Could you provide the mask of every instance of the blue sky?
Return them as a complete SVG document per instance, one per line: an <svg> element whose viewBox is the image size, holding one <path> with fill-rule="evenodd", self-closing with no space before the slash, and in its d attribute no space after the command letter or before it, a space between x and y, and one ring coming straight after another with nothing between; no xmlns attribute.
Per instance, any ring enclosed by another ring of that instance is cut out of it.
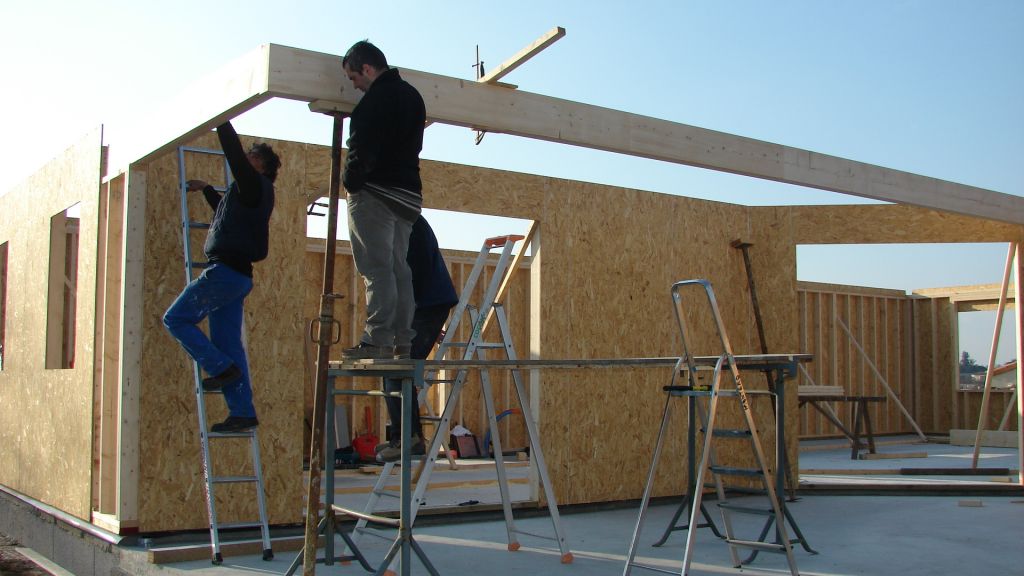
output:
<svg viewBox="0 0 1024 576"><path fill-rule="evenodd" d="M97 125L105 123L108 142L115 147L131 126L144 128L148 113L189 83L267 41L340 55L355 40L367 38L383 48L393 65L472 79L476 45L489 70L556 25L566 28L568 35L504 79L524 90L662 118L1024 196L1024 2L1013 0L715 1L613 2L593 1L447 2L230 2L68 1L4 2L0 10L0 44L5 80L0 96L1 156L0 191L13 186ZM492 134L477 147L469 130L434 125L428 131L423 157L746 204L862 203L861 199L686 167ZM801 247L798 274L801 279L904 289L999 282L1007 247L998 244L962 246ZM281 102L263 106L235 121L240 132L327 144L330 122L296 103ZM975 358L987 358L991 324L977 349L968 349Z"/></svg>

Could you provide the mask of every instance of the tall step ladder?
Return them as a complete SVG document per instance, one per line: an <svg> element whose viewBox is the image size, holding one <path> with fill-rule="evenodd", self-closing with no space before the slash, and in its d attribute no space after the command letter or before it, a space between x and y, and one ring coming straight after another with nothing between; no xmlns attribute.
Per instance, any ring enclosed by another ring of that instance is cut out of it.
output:
<svg viewBox="0 0 1024 576"><path fill-rule="evenodd" d="M220 548L219 531L225 529L242 529L259 527L261 531L263 560L274 559L270 539L265 500L259 442L256 430L231 433L217 433L209 431L206 417L205 394L201 385L202 379L200 366L193 360L193 371L198 412L198 419L206 502L211 536L212 562L219 565L223 560ZM207 267L209 263L193 260L192 243L192 232L198 230L209 230L210 224L192 220L189 210L186 169L186 154L219 156L223 158L225 187L216 189L221 193L225 192L232 179L226 158L220 150L191 147L178 147L178 153L181 199L181 215L186 284L190 283L201 270ZM255 488L259 517L258 522L218 522L214 494L215 487L224 484L252 484ZM250 445L252 474L220 476L214 474L210 453L210 443L215 440L247 439Z"/></svg>
<svg viewBox="0 0 1024 576"><path fill-rule="evenodd" d="M487 360L487 350L503 350L508 361L517 359L506 314L499 294L509 282L518 264L518 258L509 266L514 245L525 237L518 235L507 235L488 239L484 242L435 353L435 359L452 360ZM508 538L508 550L515 551L521 547L517 534L557 541L562 564L572 563L573 555L568 549L558 510L557 502L547 471L537 427L531 415L520 370L514 368L511 372L530 442L530 455L545 494L555 537L526 532L516 528L488 370L482 369L480 373L481 386L489 427ZM451 418L469 372L465 369L457 369L453 378L441 378L435 369L424 374L425 383L451 385L444 408L439 418L422 417L424 424L435 419L436 431L419 464L419 479L412 497L412 523L420 507L425 501L425 495L439 450L448 434ZM397 462L387 462L384 466L363 512L368 515L373 513L382 497L397 497L396 493L385 490L384 486ZM479 308L469 303L493 251L502 249ZM497 321L501 342L483 342L483 333L492 314ZM356 538L366 534L390 540L391 536L378 532L369 526L366 519L357 522L354 532ZM472 328L468 341L456 341L459 326L468 311Z"/></svg>
<svg viewBox="0 0 1024 576"><path fill-rule="evenodd" d="M774 477L767 463L750 404L750 394L744 387L710 282L706 280L688 280L675 283L670 290L682 344L682 354L676 366L670 385L663 387L668 395L636 526L622 576L628 576L634 567L665 573L675 572L636 562L637 545L651 493L670 414L670 402L673 397L687 397L691 400L707 399L706 415L700 410L703 447L695 478L688 479L691 487L687 536L680 575L687 575L694 556L697 528L709 526L719 535L703 504L703 488L707 486L707 475L711 476L733 565L738 568L745 562L738 557L740 548L785 554L791 575L799 575L793 552L794 540L790 540ZM688 287L703 288L722 349L715 366L706 370L697 366L688 348L680 291ZM716 457L715 440L748 443L756 464L754 468L722 465ZM737 536L733 522L733 514L749 514L769 517L759 539L744 539ZM719 399L738 399L743 424L740 429L717 428ZM768 506L731 502L726 497L736 493L760 494L768 499ZM724 478L741 478L761 484L758 490L744 486L727 488ZM731 374L733 387L725 390L721 385L724 370ZM764 539L768 528L773 522L777 539L772 543ZM686 383L680 386L675 383L680 373L686 373ZM696 457L691 444L690 461ZM690 409L691 422L696 410ZM706 524L698 524L703 516Z"/></svg>

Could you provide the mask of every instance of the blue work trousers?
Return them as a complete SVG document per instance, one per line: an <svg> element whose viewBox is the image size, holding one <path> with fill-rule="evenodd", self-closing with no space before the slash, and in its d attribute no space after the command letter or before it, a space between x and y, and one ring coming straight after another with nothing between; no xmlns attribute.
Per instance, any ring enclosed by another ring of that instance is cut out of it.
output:
<svg viewBox="0 0 1024 576"><path fill-rule="evenodd" d="M256 417L243 335L243 304L253 285L252 279L224 264L215 264L205 270L185 288L163 316L163 322L167 329L208 375L218 375L233 364L241 370L243 377L241 382L223 387L223 392L230 416L243 417ZM203 332L198 325L204 318L208 318L209 338Z"/></svg>

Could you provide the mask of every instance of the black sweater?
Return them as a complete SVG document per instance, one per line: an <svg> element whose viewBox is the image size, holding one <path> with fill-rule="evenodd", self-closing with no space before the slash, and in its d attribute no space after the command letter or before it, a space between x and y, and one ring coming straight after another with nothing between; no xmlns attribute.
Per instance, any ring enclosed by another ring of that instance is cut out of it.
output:
<svg viewBox="0 0 1024 576"><path fill-rule="evenodd" d="M217 128L218 137L234 179L226 193L222 195L211 186L207 186L203 191L205 198L215 212L204 246L204 251L210 263L222 263L247 276L252 276L252 264L267 257L269 245L269 222L274 206L275 196L273 184L268 178L255 170L243 149L237 134L230 123L226 122Z"/></svg>
<svg viewBox="0 0 1024 576"><path fill-rule="evenodd" d="M343 180L345 188L350 192L359 192L369 183L403 189L419 194L422 188L419 171L419 155L422 145L425 122L425 106L422 98L416 89L401 78L398 70L391 68L377 77L352 112Z"/></svg>

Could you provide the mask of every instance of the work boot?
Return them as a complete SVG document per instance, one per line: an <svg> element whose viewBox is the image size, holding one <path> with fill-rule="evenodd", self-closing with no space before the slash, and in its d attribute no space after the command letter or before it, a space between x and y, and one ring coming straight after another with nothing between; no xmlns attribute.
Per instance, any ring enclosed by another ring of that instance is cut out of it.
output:
<svg viewBox="0 0 1024 576"><path fill-rule="evenodd" d="M232 385L240 382L243 378L243 372L235 365L233 364L219 374L207 377L202 380L202 388L204 392L219 392L226 386Z"/></svg>
<svg viewBox="0 0 1024 576"><path fill-rule="evenodd" d="M411 345L397 345L394 348L393 359L411 359Z"/></svg>
<svg viewBox="0 0 1024 576"><path fill-rule="evenodd" d="M398 444L387 446L377 454L377 459L382 462L393 462L401 460L401 446ZM425 453L425 444L419 435L412 435L412 447L410 453L413 456L423 456Z"/></svg>
<svg viewBox="0 0 1024 576"><path fill-rule="evenodd" d="M378 346L361 341L358 345L350 348L343 349L341 355L343 359L393 359L393 348L390 346Z"/></svg>
<svg viewBox="0 0 1024 576"><path fill-rule="evenodd" d="M230 433L247 431L257 427L258 423L257 417L243 417L229 416L225 421L215 424L211 427L211 432L218 433Z"/></svg>

